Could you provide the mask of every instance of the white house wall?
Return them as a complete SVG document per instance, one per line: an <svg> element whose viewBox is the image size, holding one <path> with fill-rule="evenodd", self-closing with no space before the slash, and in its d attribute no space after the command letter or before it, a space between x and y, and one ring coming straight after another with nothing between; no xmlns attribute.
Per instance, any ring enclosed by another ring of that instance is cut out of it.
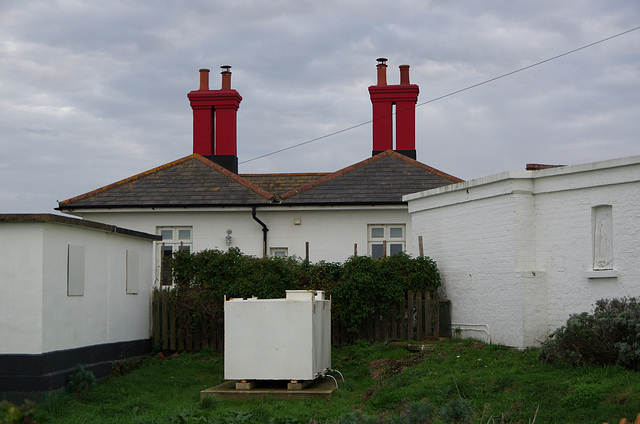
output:
<svg viewBox="0 0 640 424"><path fill-rule="evenodd" d="M43 352L53 351L121 341L148 339L150 335L150 293L153 280L150 241L97 230L90 230L80 227L57 225L48 225L44 234L43 313ZM67 296L67 248L69 244L83 246L85 251L85 275L84 296ZM140 285L138 294L126 294L126 250L139 251Z"/></svg>
<svg viewBox="0 0 640 424"><path fill-rule="evenodd" d="M592 310L597 299L627 296L640 296L640 268L637 261L640 253L640 157L626 159L597 164L584 165L573 173L536 179L536 221L537 235L536 246L539 266L547 271L547 300L550 332L564 324L569 314ZM593 252L592 207L611 204L613 216L613 267L618 276L614 278L591 278L604 271L593 271Z"/></svg>
<svg viewBox="0 0 640 424"><path fill-rule="evenodd" d="M522 331L513 332L514 322L522 322L523 298L519 289L525 280L521 272L516 272L516 252L520 255L514 235L517 230L515 215L516 199L508 194L514 186L504 180L477 188L464 186L455 191L448 191L438 196L424 197L409 203L412 216L414 237L422 235L425 254L435 260L439 268L443 282L442 296L451 300L451 318L454 329L460 329L463 335L509 345L522 345Z"/></svg>
<svg viewBox="0 0 640 424"><path fill-rule="evenodd" d="M289 256L295 256L304 259L306 254L306 242L309 242L310 260L314 262L322 261L341 262L354 254L354 244L357 244L358 255L367 255L367 224L405 224L406 228L405 234L411 235L411 224L406 205L386 207L329 207L319 208L307 207L293 208L278 206L257 208L256 216L268 226L268 254L271 248L287 248ZM253 219L250 208L220 208L205 210L186 209L167 211L86 211L82 216L93 221L102 222L149 233L156 234L158 227L169 227L188 226L193 228L193 251L208 249L225 250L229 247L238 247L243 253L255 256L263 256L263 235L262 226ZM414 240L407 236L407 251L413 251ZM232 230L231 246L226 246L227 229ZM297 218L301 224L295 224Z"/></svg>
<svg viewBox="0 0 640 424"><path fill-rule="evenodd" d="M38 354L108 343L150 339L151 316L150 311L151 287L153 282L151 240L72 225L36 222L0 224L0 234L3 240L12 240L5 253L0 258L0 285L3 293L0 300L0 354ZM80 296L67 296L68 244L84 246L85 262L84 294ZM126 294L126 250L139 251L139 294Z"/></svg>
<svg viewBox="0 0 640 424"><path fill-rule="evenodd" d="M19 223L12 223L0 225L0 239L5 241L4 251L0 258L0 330L0 354L21 353L30 354L42 352L42 335L43 327L42 304L43 300L42 281L43 264L42 249L42 227Z"/></svg>
<svg viewBox="0 0 640 424"><path fill-rule="evenodd" d="M436 259L443 278L443 295L452 300L452 322L465 334L519 347L538 344L552 331L565 323L569 314L592 310L596 299L640 295L640 269L637 265L640 246L640 156L590 164L535 171L508 172L437 189L405 196L412 217L414 238L422 235L426 254ZM610 204L613 212L613 242L614 271L593 271L592 207ZM616 275L616 278L588 278Z"/></svg>

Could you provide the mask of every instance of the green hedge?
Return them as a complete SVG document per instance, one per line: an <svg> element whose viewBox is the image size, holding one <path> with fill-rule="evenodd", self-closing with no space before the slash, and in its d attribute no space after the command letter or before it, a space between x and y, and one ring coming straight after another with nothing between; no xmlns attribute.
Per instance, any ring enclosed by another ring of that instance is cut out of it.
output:
<svg viewBox="0 0 640 424"><path fill-rule="evenodd" d="M173 276L176 287L172 294L181 314L189 315L193 325L204 320L211 321L221 319L223 312L223 298L238 297L246 298L254 296L264 299L285 297L285 290L300 289L323 290L332 298L332 315L334 322L353 332L378 309L383 313L388 313L401 301L407 290L435 292L440 285L440 275L435 262L427 257L413 258L403 253L376 260L366 256L349 257L344 263L323 262L312 263L294 258L261 258L245 255L236 247L226 251L206 250L194 253L183 251L175 254L171 262Z"/></svg>

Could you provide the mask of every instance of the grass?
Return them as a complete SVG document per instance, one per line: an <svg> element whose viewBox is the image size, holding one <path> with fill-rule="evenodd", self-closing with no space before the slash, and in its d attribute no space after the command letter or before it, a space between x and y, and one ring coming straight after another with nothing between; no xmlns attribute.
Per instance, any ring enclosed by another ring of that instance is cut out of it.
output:
<svg viewBox="0 0 640 424"><path fill-rule="evenodd" d="M267 423L271 424L373 422L390 423L403 422L447 422L443 417L453 420L456 412L463 413L469 408L468 423L532 423L572 423L617 423L622 417L635 418L640 411L640 379L638 374L618 367L584 368L544 364L538 361L535 348L522 351L498 345L487 345L473 340L425 342L424 350L414 353L407 351L404 343L370 344L361 342L333 350L332 367L340 370L346 379L330 399L282 400L224 400L213 398L199 400L200 391L223 382L223 357L210 351L183 355L163 360L151 356L128 374L109 378L81 399L69 394L53 395L38 406L35 419L40 423L159 423ZM432 421L420 421L419 414L432 412ZM404 413L405 421L397 417Z"/></svg>

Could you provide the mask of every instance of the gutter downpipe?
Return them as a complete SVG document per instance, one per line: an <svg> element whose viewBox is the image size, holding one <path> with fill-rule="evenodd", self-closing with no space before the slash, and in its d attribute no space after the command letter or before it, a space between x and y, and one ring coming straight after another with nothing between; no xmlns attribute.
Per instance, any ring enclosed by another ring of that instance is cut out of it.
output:
<svg viewBox="0 0 640 424"><path fill-rule="evenodd" d="M259 219L256 214L256 206L252 206L252 218L258 223L262 226L263 236L263 257L267 257L267 233L269 230L266 224Z"/></svg>

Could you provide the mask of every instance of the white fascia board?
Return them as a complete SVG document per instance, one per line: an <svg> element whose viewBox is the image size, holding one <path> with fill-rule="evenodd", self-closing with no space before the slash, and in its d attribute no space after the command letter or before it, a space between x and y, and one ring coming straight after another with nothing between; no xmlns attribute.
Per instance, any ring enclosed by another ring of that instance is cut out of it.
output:
<svg viewBox="0 0 640 424"><path fill-rule="evenodd" d="M191 207L169 208L124 208L82 209L74 210L69 212L65 211L65 213L80 217L94 213L176 213L187 212L191 213L196 212L251 212L253 206L237 207L231 207L219 206L217 207ZM353 210L407 210L407 204L399 204L397 205L341 205L337 206L329 205L324 206L314 205L307 206L301 205L294 205L290 206L284 205L255 205L256 209L260 211L294 211Z"/></svg>
<svg viewBox="0 0 640 424"><path fill-rule="evenodd" d="M335 206L329 205L323 206L313 205L307 206L299 205L285 206L287 205L269 206L258 206L256 210L263 211L272 211L276 212L281 211L339 211L343 210L347 211L368 210L407 210L407 204L400 204L398 205L343 205Z"/></svg>
<svg viewBox="0 0 640 424"><path fill-rule="evenodd" d="M439 188L404 196L402 199L409 202L409 213L446 206L502 196L517 194L531 195L533 191L533 182L530 171L510 171Z"/></svg>
<svg viewBox="0 0 640 424"><path fill-rule="evenodd" d="M156 213L205 212L213 212L217 211L230 212L251 212L252 206L238 207L228 207L220 206L218 207L177 207L165 208L161 207L153 208L150 207L146 208L98 208L85 209L79 208L68 212L64 211L66 213L72 214L76 216L81 216L94 213L145 213Z"/></svg>
<svg viewBox="0 0 640 424"><path fill-rule="evenodd" d="M534 172L535 184L534 194L550 193L565 191L616 185L629 183L640 182L640 156L616 159L600 162L542 170Z"/></svg>
<svg viewBox="0 0 640 424"><path fill-rule="evenodd" d="M447 195L447 200L437 201L431 199L428 203L433 206L449 204L514 193L529 193L536 194L606 185L621 184L640 181L640 155L591 163L566 166L533 171L508 171L454 184L403 196L402 200L409 203L409 213L424 209L426 205L423 200L427 198L433 199ZM587 172L593 172L594 178L585 178L583 174ZM416 200L422 200L418 208Z"/></svg>

